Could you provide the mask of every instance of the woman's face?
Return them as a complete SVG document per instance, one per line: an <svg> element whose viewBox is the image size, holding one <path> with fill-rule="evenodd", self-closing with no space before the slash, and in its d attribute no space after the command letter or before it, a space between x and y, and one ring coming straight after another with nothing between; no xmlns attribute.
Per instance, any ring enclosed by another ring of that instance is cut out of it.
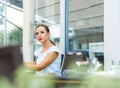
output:
<svg viewBox="0 0 120 88"><path fill-rule="evenodd" d="M46 31L45 27L39 26L41 27L38 27L35 31L36 38L39 42L43 43L48 40L49 40L49 37L50 33Z"/></svg>

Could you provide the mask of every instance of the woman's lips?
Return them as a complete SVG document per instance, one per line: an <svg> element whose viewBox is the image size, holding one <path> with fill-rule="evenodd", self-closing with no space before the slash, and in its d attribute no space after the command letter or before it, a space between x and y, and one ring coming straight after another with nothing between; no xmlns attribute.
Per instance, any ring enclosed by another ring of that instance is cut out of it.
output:
<svg viewBox="0 0 120 88"><path fill-rule="evenodd" d="M42 38L39 38L39 40L42 40Z"/></svg>

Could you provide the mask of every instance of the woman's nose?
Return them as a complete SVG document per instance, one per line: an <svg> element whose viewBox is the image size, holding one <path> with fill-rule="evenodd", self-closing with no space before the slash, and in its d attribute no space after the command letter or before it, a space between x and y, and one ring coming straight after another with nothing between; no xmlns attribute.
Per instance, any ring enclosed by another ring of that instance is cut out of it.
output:
<svg viewBox="0 0 120 88"><path fill-rule="evenodd" d="M36 36L40 37L42 35L40 33Z"/></svg>

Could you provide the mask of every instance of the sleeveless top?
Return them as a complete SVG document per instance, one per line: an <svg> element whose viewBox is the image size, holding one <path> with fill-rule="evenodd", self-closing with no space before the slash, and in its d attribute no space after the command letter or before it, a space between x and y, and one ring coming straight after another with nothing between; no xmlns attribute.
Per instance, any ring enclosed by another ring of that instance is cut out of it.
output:
<svg viewBox="0 0 120 88"><path fill-rule="evenodd" d="M54 46L50 47L46 52L42 53L41 54L42 49L43 48L41 48L36 51L35 50L36 57L37 55L36 64L39 64L45 57L45 56L51 52L57 52L58 53L58 57L49 65L47 67L40 71L36 71L36 75L42 75L50 73L54 74L56 76L61 76L61 70L60 66L61 60L61 53L60 55L58 47Z"/></svg>

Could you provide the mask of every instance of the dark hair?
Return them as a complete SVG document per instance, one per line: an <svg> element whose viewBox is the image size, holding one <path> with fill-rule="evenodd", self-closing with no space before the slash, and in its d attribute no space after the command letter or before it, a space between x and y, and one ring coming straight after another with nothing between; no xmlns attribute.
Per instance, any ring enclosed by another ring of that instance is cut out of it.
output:
<svg viewBox="0 0 120 88"><path fill-rule="evenodd" d="M35 27L35 31L38 27L44 27L47 32L50 32L50 30L48 26L44 24L39 24ZM50 42L54 45L57 45L51 40L50 38Z"/></svg>
<svg viewBox="0 0 120 88"><path fill-rule="evenodd" d="M38 27L44 27L45 28L47 32L51 32L50 31L47 25L43 24L39 24L35 27L35 31Z"/></svg>

